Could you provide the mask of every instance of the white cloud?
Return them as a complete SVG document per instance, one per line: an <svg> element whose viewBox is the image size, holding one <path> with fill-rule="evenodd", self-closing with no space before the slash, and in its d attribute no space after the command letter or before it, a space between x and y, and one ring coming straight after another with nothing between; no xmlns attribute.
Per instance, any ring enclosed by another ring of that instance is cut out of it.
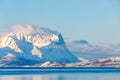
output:
<svg viewBox="0 0 120 80"><path fill-rule="evenodd" d="M30 34L33 33L35 29L34 29L32 25L27 24L23 25L17 24L18 25L14 25L12 28L12 31L16 33L22 33L28 35L26 34Z"/></svg>
<svg viewBox="0 0 120 80"><path fill-rule="evenodd" d="M42 35L48 35L49 33L49 35L54 33L58 33L56 32L46 28L36 26L28 24L22 24L24 25L18 24L16 26L15 24L12 28L12 32L17 33L22 33L26 35L40 33Z"/></svg>

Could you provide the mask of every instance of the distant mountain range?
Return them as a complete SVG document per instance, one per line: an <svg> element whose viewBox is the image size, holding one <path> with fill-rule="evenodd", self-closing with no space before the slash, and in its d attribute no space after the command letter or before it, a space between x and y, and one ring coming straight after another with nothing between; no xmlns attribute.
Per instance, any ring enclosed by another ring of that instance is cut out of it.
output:
<svg viewBox="0 0 120 80"><path fill-rule="evenodd" d="M65 42L61 34L58 32L44 28L42 28L34 26L28 24L22 25L19 24L12 27L12 30L5 32L1 32L0 35L0 67L103 67L101 66L108 67L120 67L120 53L119 48L120 46L116 45L107 45L107 46L103 44L99 45L93 45L88 42L89 41L83 40L79 40L65 43Z"/></svg>

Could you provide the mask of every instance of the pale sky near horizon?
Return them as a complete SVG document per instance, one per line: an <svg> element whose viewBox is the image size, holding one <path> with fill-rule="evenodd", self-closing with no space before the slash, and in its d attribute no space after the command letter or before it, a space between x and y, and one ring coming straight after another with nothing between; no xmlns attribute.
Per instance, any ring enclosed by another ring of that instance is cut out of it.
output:
<svg viewBox="0 0 120 80"><path fill-rule="evenodd" d="M120 43L120 0L0 0L0 31L5 31L3 30L8 29L12 26L16 24L29 24L38 25L44 27L51 28L49 29L55 30L62 33L62 34L66 40L80 40L82 39L87 40L90 42L94 42L115 43Z"/></svg>

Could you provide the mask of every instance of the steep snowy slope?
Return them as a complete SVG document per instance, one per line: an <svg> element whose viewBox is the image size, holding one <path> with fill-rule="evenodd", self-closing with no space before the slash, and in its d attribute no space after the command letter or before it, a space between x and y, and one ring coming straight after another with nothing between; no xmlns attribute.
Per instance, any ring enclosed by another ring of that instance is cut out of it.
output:
<svg viewBox="0 0 120 80"><path fill-rule="evenodd" d="M7 33L3 35L2 33L0 36L0 62L3 63L3 58L4 60L4 64L6 61L8 65L16 64L22 65L23 64L32 64L36 63L49 61L52 62L68 63L73 62L77 62L78 60L75 56L71 54L67 48L66 49L65 43L63 39L61 34L57 32L48 29L42 28L33 27L32 25L25 24L27 25L15 25L12 30L13 31L7 32ZM11 58L11 56L13 57L14 55L14 58ZM10 56L7 56L8 55ZM8 63L9 61L9 64Z"/></svg>

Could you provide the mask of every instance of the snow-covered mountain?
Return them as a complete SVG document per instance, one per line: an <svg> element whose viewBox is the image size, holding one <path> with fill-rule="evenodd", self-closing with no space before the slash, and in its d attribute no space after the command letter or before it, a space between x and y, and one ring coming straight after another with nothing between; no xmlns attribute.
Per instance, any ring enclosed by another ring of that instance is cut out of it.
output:
<svg viewBox="0 0 120 80"><path fill-rule="evenodd" d="M48 61L52 62L65 63L75 62L79 61L75 56L71 54L71 52L67 49L64 41L61 34L57 32L44 28L32 27L34 26L26 24L24 25L15 25L11 31L3 33L0 36L0 64L4 66L5 65L12 65L10 66L16 65L33 64L40 63Z"/></svg>
<svg viewBox="0 0 120 80"><path fill-rule="evenodd" d="M100 67L120 67L120 57L108 57L106 58L100 59L92 62L90 65Z"/></svg>

